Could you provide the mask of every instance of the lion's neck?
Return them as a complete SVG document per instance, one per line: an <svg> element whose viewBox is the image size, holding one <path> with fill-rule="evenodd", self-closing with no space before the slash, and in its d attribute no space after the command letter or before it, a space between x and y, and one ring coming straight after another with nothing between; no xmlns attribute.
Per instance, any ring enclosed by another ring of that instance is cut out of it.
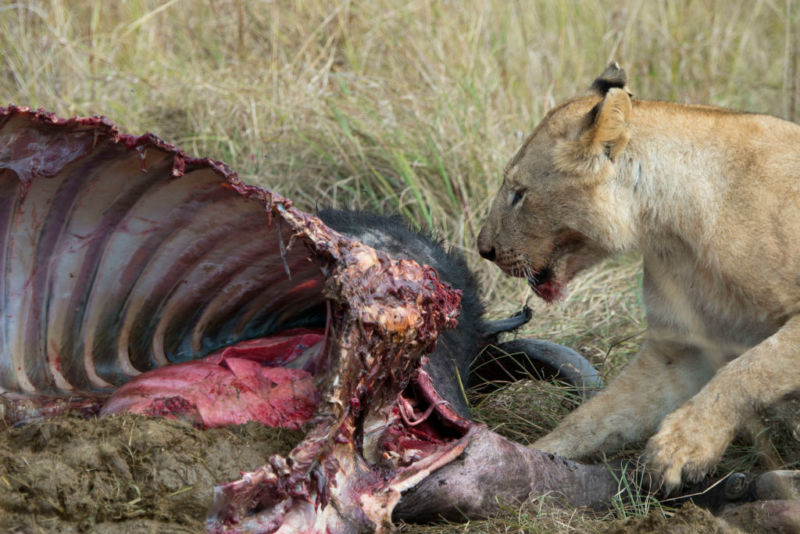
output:
<svg viewBox="0 0 800 534"><path fill-rule="evenodd" d="M723 162L719 160L718 151L704 148L703 140L676 132L653 132L646 126L633 133L626 160L621 166L618 178L630 194L630 214L638 247L645 253L653 248L662 249L674 246L689 247L699 255L707 248L705 244L711 237L716 221L720 195L724 186L723 180L715 179L722 174Z"/></svg>

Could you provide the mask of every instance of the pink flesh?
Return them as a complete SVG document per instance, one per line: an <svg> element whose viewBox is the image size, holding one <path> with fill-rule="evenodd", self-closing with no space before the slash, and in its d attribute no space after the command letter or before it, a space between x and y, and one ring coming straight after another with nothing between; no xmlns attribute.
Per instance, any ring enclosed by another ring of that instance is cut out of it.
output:
<svg viewBox="0 0 800 534"><path fill-rule="evenodd" d="M225 348L202 359L163 367L140 375L115 391L101 411L101 415L120 413L133 413L186 419L205 428L256 421L268 426L298 429L315 411L318 401L318 395L313 383L313 376L305 370L282 367L307 351L319 350L324 337L321 330L294 329L277 336L246 341Z"/></svg>

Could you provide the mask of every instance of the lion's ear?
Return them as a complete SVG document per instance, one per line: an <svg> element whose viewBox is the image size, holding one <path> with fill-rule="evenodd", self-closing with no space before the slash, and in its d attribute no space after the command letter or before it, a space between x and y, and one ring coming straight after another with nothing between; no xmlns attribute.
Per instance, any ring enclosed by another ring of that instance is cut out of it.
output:
<svg viewBox="0 0 800 534"><path fill-rule="evenodd" d="M613 161L616 157L625 147L630 137L628 130L628 123L632 107L630 96L623 88L610 88L604 98L593 111L594 118L588 130L581 136L580 141L583 145L586 152L593 155L599 155L604 152Z"/></svg>
<svg viewBox="0 0 800 534"><path fill-rule="evenodd" d="M627 87L627 74L616 61L612 61L593 83L590 88L594 92L601 96L605 96L611 88L625 89L631 95L630 91Z"/></svg>

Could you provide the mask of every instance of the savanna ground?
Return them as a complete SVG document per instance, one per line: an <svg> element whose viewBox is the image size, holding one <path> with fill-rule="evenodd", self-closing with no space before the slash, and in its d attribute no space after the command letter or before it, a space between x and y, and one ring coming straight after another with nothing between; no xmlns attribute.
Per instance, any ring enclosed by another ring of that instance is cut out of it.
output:
<svg viewBox="0 0 800 534"><path fill-rule="evenodd" d="M612 57L628 69L633 91L640 97L712 104L797 118L800 7L790 1L750 0L577 2L536 0L407 1L387 0L329 2L321 0L229 1L30 1L0 4L0 102L46 108L62 116L104 114L130 134L151 131L195 154L225 160L247 181L277 190L310 212L323 204L401 213L420 229L436 233L451 247L463 252L478 274L489 316L507 316L528 301L536 317L520 334L553 340L573 347L592 360L609 380L634 353L646 324L639 296L640 262L635 256L609 260L574 281L567 299L549 306L531 298L528 289L477 257L474 243L503 167L524 137L556 102L582 92ZM239 469L252 469L263 456L253 427L207 434L172 425L148 435L147 422L119 420L120 428L93 436L100 461L79 466L84 471L117 473L107 492L118 500L73 526L76 531L91 531L104 521L127 521L116 526L142 532L161 529L154 523L130 523L144 514L161 520L162 507L136 480L157 481L166 491L178 532L201 529L200 517L182 500L202 477L233 478L237 471L205 456L209 448L227 447L224 455L243 457ZM605 517L555 509L539 501L508 509L496 518L456 525L403 528L410 532L557 532L660 528L714 531L725 527L693 509L678 509L652 498L620 499ZM487 398L474 398L475 416L512 438L528 444L548 429L572 406L569 397L556 386L537 384L511 386ZM793 427L769 417L753 428L759 445L742 438L729 451L718 472L795 466L800 457ZM32 465L20 488L52 472L47 463L69 457L69 422L58 421L31 428L4 431L0 467L20 460L22 450L41 451L47 442L59 443L44 464ZM22 512L3 526L33 532L57 531L45 518L67 514L86 499L43 490L42 502L11 502ZM163 465L163 451L191 448L204 469L201 475ZM133 438L138 435L151 436L153 445ZM169 478L172 471L181 473L180 483ZM636 448L623 454L635 458Z"/></svg>

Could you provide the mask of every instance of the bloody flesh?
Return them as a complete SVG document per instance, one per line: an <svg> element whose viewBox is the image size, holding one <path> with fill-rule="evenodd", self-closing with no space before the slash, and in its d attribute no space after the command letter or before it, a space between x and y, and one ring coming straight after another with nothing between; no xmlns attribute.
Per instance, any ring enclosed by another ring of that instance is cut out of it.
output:
<svg viewBox="0 0 800 534"><path fill-rule="evenodd" d="M206 428L257 421L268 426L298 429L314 414L318 401L311 372L302 368L282 367L299 359L308 366L314 367L315 358L307 358L308 354L319 355L323 348L323 330L295 330L284 331L278 336L240 342L199 360L162 367L136 377L115 391L103 407L101 414L130 413L183 418Z"/></svg>

